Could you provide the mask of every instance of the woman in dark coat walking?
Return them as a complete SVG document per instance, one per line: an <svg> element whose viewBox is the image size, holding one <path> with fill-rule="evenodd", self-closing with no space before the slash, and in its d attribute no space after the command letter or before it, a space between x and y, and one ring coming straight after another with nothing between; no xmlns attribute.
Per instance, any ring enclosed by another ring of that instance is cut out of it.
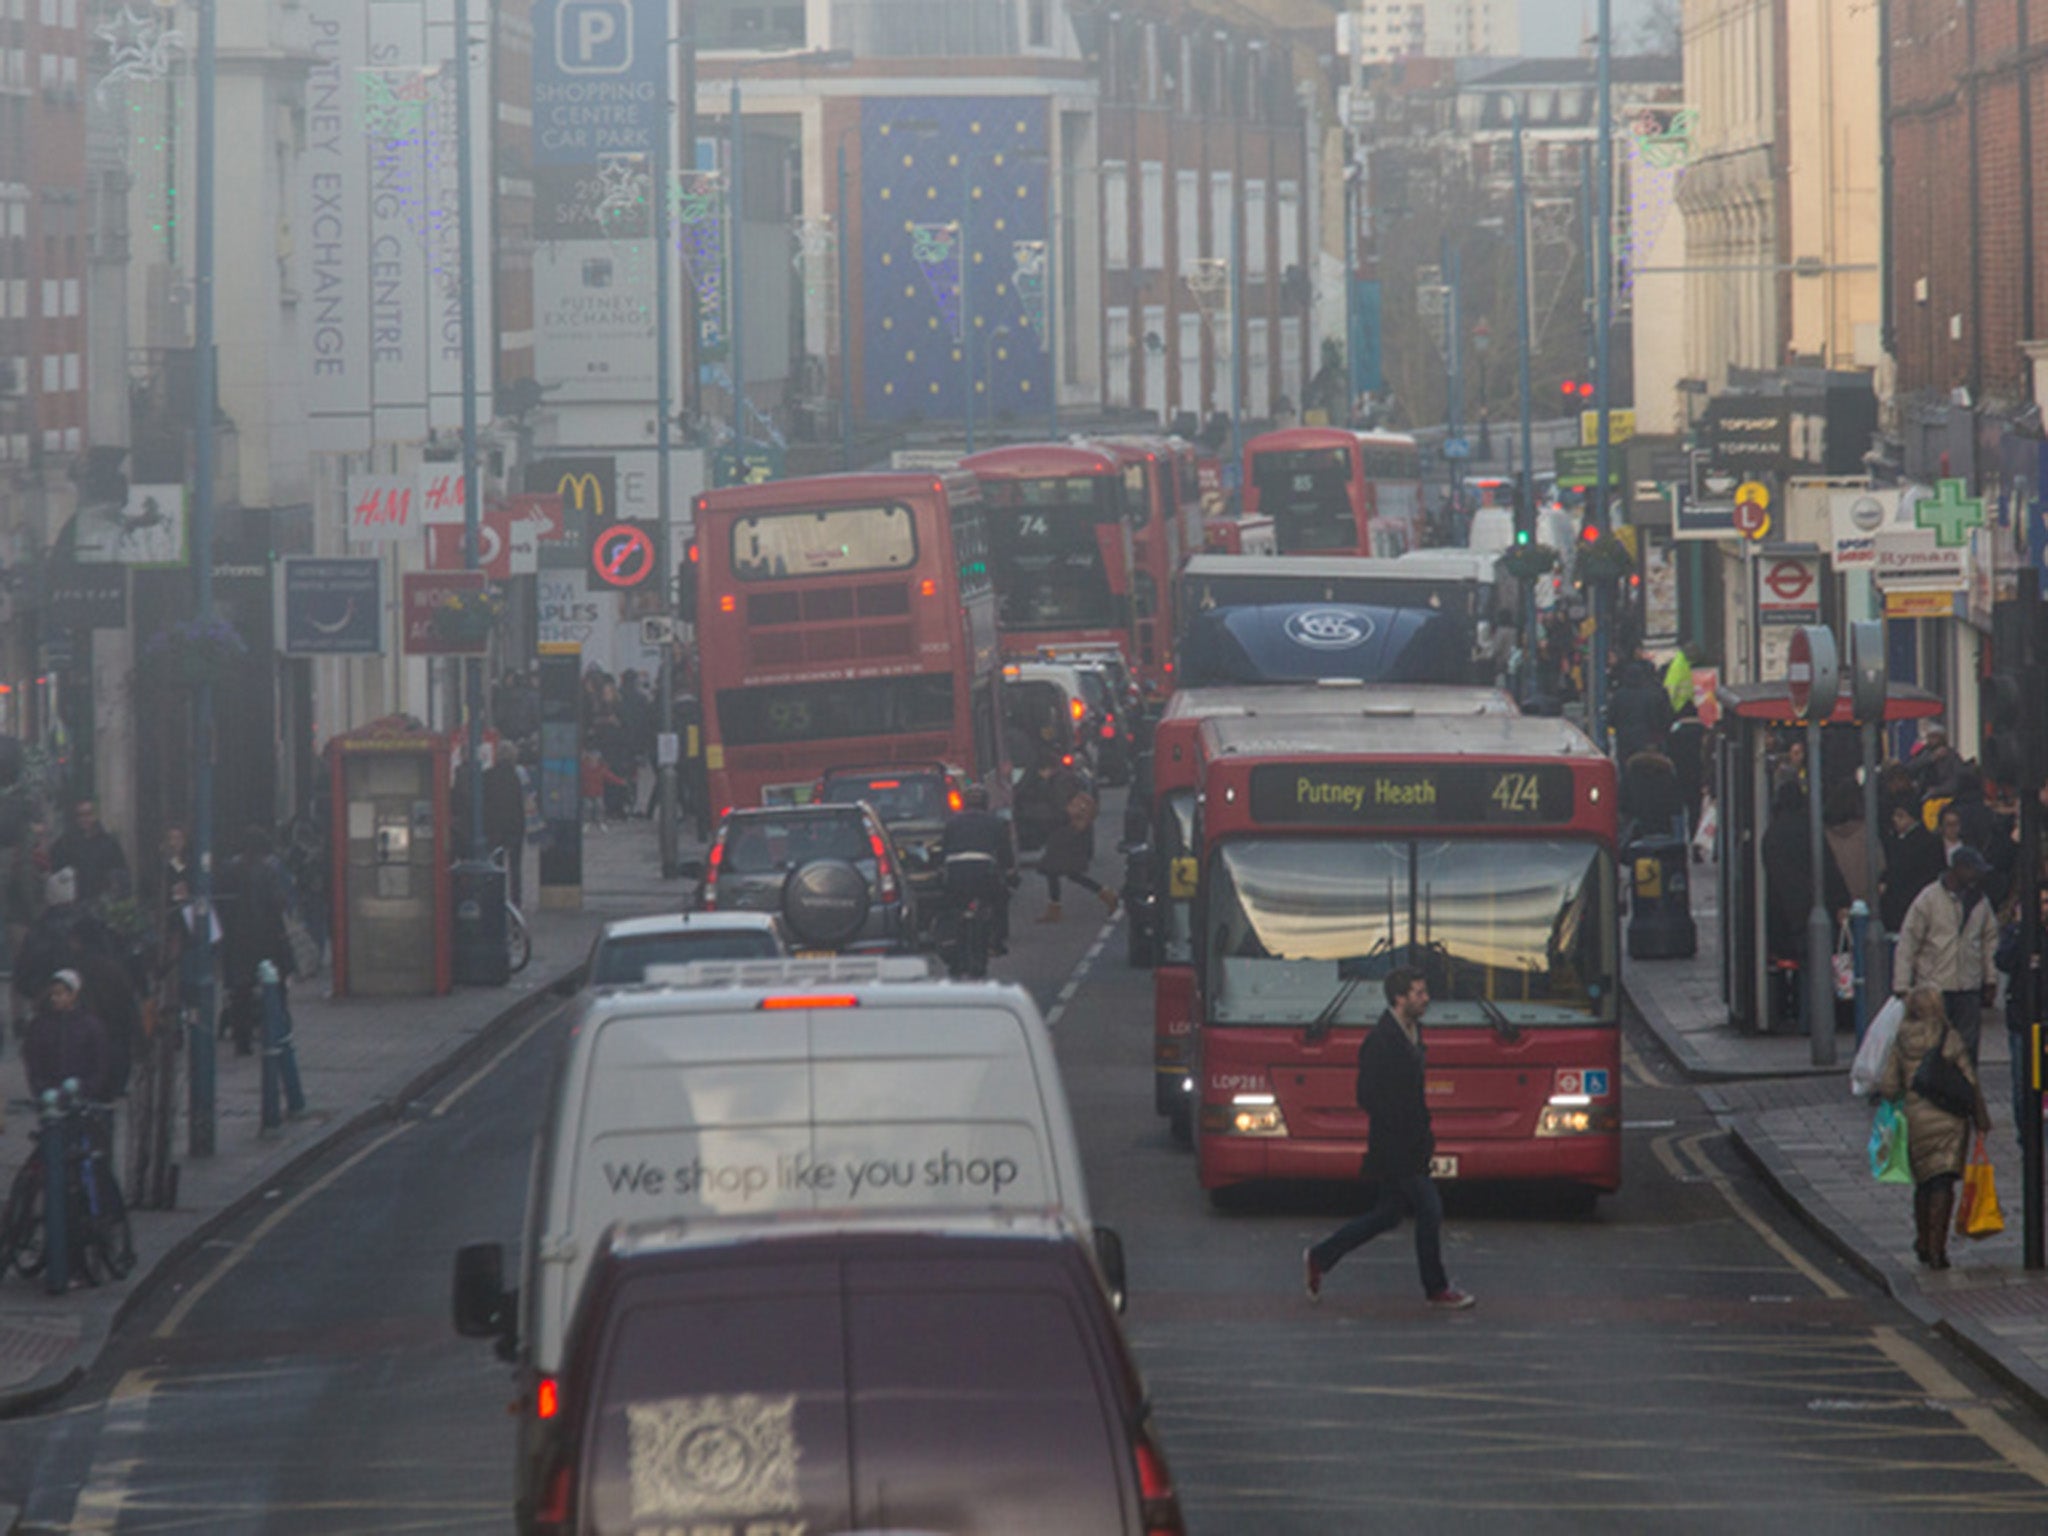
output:
<svg viewBox="0 0 2048 1536"><path fill-rule="evenodd" d="M219 901L222 927L221 961L228 998L221 1019L221 1032L232 1034L237 1055L251 1055L261 1012L259 968L266 959L277 968L281 992L295 968L285 920L285 901L268 833L253 825L245 831L239 856L229 865Z"/></svg>
<svg viewBox="0 0 2048 1536"><path fill-rule="evenodd" d="M1109 912L1114 913L1120 901L1116 893L1102 886L1090 873L1094 854L1093 829L1097 808L1094 796L1077 789L1065 800L1064 815L1050 827L1038 868L1046 880L1048 904L1038 921L1045 924L1062 920L1061 883L1063 878L1095 893Z"/></svg>

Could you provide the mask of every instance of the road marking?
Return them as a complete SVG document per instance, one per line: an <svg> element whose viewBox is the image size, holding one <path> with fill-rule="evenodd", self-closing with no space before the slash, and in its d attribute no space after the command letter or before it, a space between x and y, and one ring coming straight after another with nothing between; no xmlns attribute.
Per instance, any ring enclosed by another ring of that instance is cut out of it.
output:
<svg viewBox="0 0 2048 1536"><path fill-rule="evenodd" d="M1674 1182L1682 1184L1695 1184L1701 1181L1699 1176L1687 1172L1671 1146L1675 1138L1667 1135L1657 1137L1652 1143L1652 1152Z"/></svg>
<svg viewBox="0 0 2048 1536"><path fill-rule="evenodd" d="M560 1013L560 1008L549 1008L541 1011L539 1015L511 1041L491 1057L489 1061L458 1085L439 1101L431 1112L429 1118L442 1118L464 1096L493 1073L521 1048L543 1027L554 1020Z"/></svg>
<svg viewBox="0 0 2048 1536"><path fill-rule="evenodd" d="M152 1334L158 1340L173 1338L199 1302L258 1247L283 1221L378 1151L413 1128L419 1122L409 1121L393 1126L268 1214L247 1237L237 1244L173 1306Z"/></svg>
<svg viewBox="0 0 2048 1536"><path fill-rule="evenodd" d="M144 1431L157 1383L147 1371L130 1371L117 1382L107 1401L100 1446L73 1506L72 1519L66 1529L75 1536L109 1536L116 1531L131 1496L130 1477L140 1464L133 1447L124 1442Z"/></svg>
<svg viewBox="0 0 2048 1536"><path fill-rule="evenodd" d="M1761 1238L1767 1245L1828 1299L1845 1299L1848 1292L1807 1259L1755 1211L1704 1153L1700 1144L1724 1133L1717 1131L1695 1133L1679 1144L1684 1155L1715 1188L1733 1212Z"/></svg>
<svg viewBox="0 0 2048 1536"><path fill-rule="evenodd" d="M1083 983L1091 967L1102 952L1115 928L1118 920L1114 914L1105 921L1101 931L1075 967L1055 998L1053 1006L1047 1013L1045 1022L1048 1029L1056 1027Z"/></svg>
<svg viewBox="0 0 2048 1536"><path fill-rule="evenodd" d="M1890 1328L1873 1329L1872 1339L1878 1349L1964 1427L2020 1473L2048 1487L2048 1454L2019 1432L1994 1409L1977 1402L1965 1386L1927 1352Z"/></svg>
<svg viewBox="0 0 2048 1536"><path fill-rule="evenodd" d="M1634 1046L1624 1037L1621 1043L1625 1082L1637 1087L1672 1087L1650 1070Z"/></svg>

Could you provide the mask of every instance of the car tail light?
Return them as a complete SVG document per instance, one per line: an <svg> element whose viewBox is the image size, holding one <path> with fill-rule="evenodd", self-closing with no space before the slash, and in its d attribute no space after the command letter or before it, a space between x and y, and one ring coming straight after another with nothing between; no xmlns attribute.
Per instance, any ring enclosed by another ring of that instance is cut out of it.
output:
<svg viewBox="0 0 2048 1536"><path fill-rule="evenodd" d="M736 597L732 594L723 594L720 599L720 612L729 614L736 612Z"/></svg>
<svg viewBox="0 0 2048 1536"><path fill-rule="evenodd" d="M861 999L855 994L829 994L825 995L776 995L764 997L758 1005L761 1011L782 1011L824 1008L858 1008Z"/></svg>
<svg viewBox="0 0 2048 1536"><path fill-rule="evenodd" d="M947 802L949 810L956 813L961 811L964 806L964 800L962 794L957 790L948 790Z"/></svg>
<svg viewBox="0 0 2048 1536"><path fill-rule="evenodd" d="M555 1378L543 1376L538 1380L535 1396L535 1416L542 1421L552 1420L558 1416L560 1409L559 1385Z"/></svg>
<svg viewBox="0 0 2048 1536"><path fill-rule="evenodd" d="M937 595L937 586L935 578L923 578L921 585L921 595L925 597L932 597Z"/></svg>
<svg viewBox="0 0 2048 1536"><path fill-rule="evenodd" d="M1083 701L1077 698L1070 700L1070 707L1073 719L1079 721L1083 718L1086 712L1086 707Z"/></svg>
<svg viewBox="0 0 2048 1536"><path fill-rule="evenodd" d="M1114 715L1106 717L1100 729L1100 735L1102 740L1114 740L1116 735L1116 723Z"/></svg>
<svg viewBox="0 0 2048 1536"><path fill-rule="evenodd" d="M868 789L876 791L897 789L901 787L900 780L877 780L869 782Z"/></svg>
<svg viewBox="0 0 2048 1536"><path fill-rule="evenodd" d="M705 910L715 910L717 902L717 890L723 855L724 840L722 832L711 846L708 857L706 875L702 900Z"/></svg>
<svg viewBox="0 0 2048 1536"><path fill-rule="evenodd" d="M870 843L878 868L878 883L882 900L893 900L896 895L896 875L887 839L882 834L870 832Z"/></svg>
<svg viewBox="0 0 2048 1536"><path fill-rule="evenodd" d="M532 1536L567 1536L573 1526L575 1495L574 1463L565 1460L551 1471L542 1484L533 1513Z"/></svg>
<svg viewBox="0 0 2048 1536"><path fill-rule="evenodd" d="M1149 1428L1140 1430L1133 1450L1141 1499L1141 1524L1146 1536L1185 1536L1186 1529L1165 1457L1154 1442Z"/></svg>

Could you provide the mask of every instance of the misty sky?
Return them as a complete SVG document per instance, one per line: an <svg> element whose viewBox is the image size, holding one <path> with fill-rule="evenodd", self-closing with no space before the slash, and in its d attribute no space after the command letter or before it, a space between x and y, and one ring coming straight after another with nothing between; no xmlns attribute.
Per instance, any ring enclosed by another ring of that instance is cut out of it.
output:
<svg viewBox="0 0 2048 1536"><path fill-rule="evenodd" d="M1533 56L1557 56L1576 52L1583 33L1588 30L1597 10L1596 0L1521 0L1524 53ZM1616 38L1625 46L1632 42L1638 22L1647 7L1646 0L1612 0Z"/></svg>

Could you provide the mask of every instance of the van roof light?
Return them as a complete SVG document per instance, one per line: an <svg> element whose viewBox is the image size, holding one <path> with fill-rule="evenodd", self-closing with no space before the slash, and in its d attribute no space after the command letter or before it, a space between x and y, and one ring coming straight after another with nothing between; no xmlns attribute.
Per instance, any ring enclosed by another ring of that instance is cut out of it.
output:
<svg viewBox="0 0 2048 1536"><path fill-rule="evenodd" d="M855 1008L861 1004L857 994L817 994L773 995L762 998L758 1007L764 1011L780 1011L821 1008Z"/></svg>

